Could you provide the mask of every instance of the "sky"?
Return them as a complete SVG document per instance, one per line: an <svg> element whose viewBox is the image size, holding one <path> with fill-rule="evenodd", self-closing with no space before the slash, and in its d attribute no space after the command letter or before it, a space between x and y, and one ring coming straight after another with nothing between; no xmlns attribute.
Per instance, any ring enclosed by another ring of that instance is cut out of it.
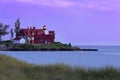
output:
<svg viewBox="0 0 120 80"><path fill-rule="evenodd" d="M21 28L26 28L29 26L36 26L36 28L42 28L43 25L46 25L48 30L54 30L56 34L55 42L56 41L57 41L65 43L70 43L70 42L75 45L120 45L120 35L119 37L120 31L120 0L0 0L0 22L5 24L9 24L10 26L9 30L12 28L14 28L14 24L17 18L20 18L21 24ZM8 35L4 37L2 38L4 39L10 39L10 34L8 37Z"/></svg>

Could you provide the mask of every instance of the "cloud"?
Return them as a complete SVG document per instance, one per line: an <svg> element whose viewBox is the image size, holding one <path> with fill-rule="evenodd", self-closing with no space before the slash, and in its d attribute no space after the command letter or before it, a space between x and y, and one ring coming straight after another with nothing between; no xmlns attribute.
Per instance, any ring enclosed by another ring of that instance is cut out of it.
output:
<svg viewBox="0 0 120 80"><path fill-rule="evenodd" d="M73 7L77 5L77 3L72 1L60 0L18 0L19 2L28 3L39 5L47 6L56 7Z"/></svg>
<svg viewBox="0 0 120 80"><path fill-rule="evenodd" d="M94 9L101 10L116 10L120 9L120 0L90 0L88 1L81 1L83 2L79 3L79 7L82 8Z"/></svg>
<svg viewBox="0 0 120 80"><path fill-rule="evenodd" d="M120 9L120 0L80 0L82 1L78 0L80 1L74 0L8 0L10 1L6 0L0 0L0 3L2 1L6 2L5 1L7 2L14 1L22 3L31 4L42 6L59 7L65 8L65 7L69 8L70 7L80 8L87 9L102 10L116 10Z"/></svg>
<svg viewBox="0 0 120 80"><path fill-rule="evenodd" d="M109 5L96 2L91 2L83 3L85 2L81 3L80 2L79 7L82 8L92 9L101 10L111 10L113 8Z"/></svg>
<svg viewBox="0 0 120 80"><path fill-rule="evenodd" d="M88 9L103 10L113 10L120 9L120 0L85 0L77 1L73 0L75 1L63 0L17 0L20 2L29 3L39 5L49 6L54 7L72 7L81 8Z"/></svg>

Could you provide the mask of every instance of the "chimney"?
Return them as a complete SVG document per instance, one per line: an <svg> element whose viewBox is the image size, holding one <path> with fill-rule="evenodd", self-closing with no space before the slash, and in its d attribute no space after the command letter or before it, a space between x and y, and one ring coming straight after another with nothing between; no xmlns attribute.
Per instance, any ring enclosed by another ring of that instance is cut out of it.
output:
<svg viewBox="0 0 120 80"><path fill-rule="evenodd" d="M29 27L27 27L28 33L29 36Z"/></svg>
<svg viewBox="0 0 120 80"><path fill-rule="evenodd" d="M29 28L32 29L32 27Z"/></svg>
<svg viewBox="0 0 120 80"><path fill-rule="evenodd" d="M29 27L26 28L29 29Z"/></svg>
<svg viewBox="0 0 120 80"><path fill-rule="evenodd" d="M32 28L35 29L35 26Z"/></svg>

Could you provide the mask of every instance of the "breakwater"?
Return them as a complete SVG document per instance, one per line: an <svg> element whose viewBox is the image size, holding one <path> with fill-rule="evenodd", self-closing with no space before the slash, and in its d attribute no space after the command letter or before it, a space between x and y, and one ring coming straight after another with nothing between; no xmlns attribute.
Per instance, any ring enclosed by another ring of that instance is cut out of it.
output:
<svg viewBox="0 0 120 80"><path fill-rule="evenodd" d="M13 49L9 49L9 51L98 51L98 49L66 49L62 48L58 49L53 48L49 49L45 48L37 49L15 49L11 48Z"/></svg>

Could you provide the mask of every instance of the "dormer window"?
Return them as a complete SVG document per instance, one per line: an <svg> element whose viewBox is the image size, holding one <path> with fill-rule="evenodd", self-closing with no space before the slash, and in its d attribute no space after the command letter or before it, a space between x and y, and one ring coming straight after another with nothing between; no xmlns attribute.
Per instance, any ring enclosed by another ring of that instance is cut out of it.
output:
<svg viewBox="0 0 120 80"><path fill-rule="evenodd" d="M39 31L38 34L39 35L40 35Z"/></svg>

